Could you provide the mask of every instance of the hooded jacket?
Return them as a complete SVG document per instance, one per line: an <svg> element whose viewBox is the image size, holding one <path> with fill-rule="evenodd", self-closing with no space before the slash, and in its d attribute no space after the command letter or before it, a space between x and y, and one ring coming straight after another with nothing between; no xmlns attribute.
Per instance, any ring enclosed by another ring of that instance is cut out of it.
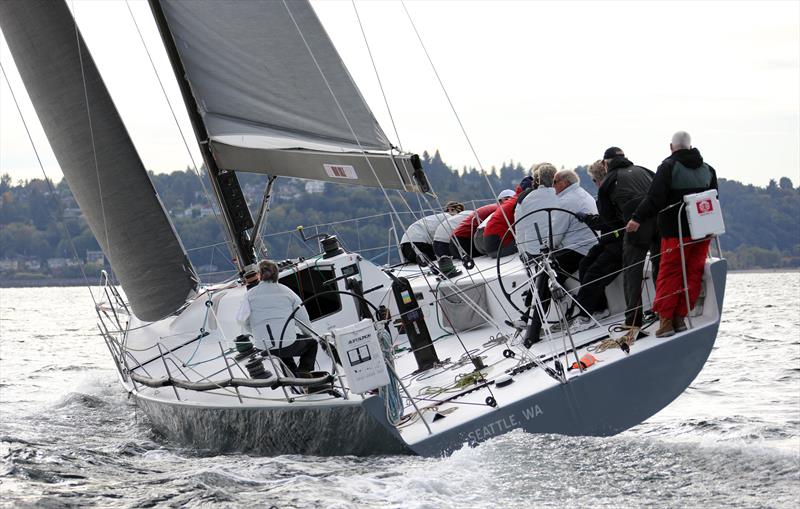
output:
<svg viewBox="0 0 800 509"><path fill-rule="evenodd" d="M658 226L662 237L678 237L678 212L684 196L712 189L718 189L716 173L712 167L703 161L701 154L696 148L690 149L679 149L664 160L658 168L651 184L647 195L630 218L639 223L658 215ZM684 210L680 217L684 237L689 235L689 228L687 218Z"/></svg>

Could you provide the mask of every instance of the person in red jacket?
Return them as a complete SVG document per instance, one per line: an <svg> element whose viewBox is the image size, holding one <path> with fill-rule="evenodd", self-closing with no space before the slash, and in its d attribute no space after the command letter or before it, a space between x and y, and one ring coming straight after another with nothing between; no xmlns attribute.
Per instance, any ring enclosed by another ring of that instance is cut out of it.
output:
<svg viewBox="0 0 800 509"><path fill-rule="evenodd" d="M474 210L471 215L460 223L453 231L451 236L450 247L451 255L455 258L462 259L462 252L472 258L484 254L476 250L473 242L473 238L480 224L496 211L500 205L515 196L514 190L506 189L499 193L497 199L497 203L491 203Z"/></svg>
<svg viewBox="0 0 800 509"><path fill-rule="evenodd" d="M533 182L532 177L528 176L523 179L517 187L515 195L506 201L485 221L485 225L476 232L474 239L475 246L486 255L493 257L502 257L516 252L517 248L513 232L508 233L514 222L514 212L519 194L531 187Z"/></svg>

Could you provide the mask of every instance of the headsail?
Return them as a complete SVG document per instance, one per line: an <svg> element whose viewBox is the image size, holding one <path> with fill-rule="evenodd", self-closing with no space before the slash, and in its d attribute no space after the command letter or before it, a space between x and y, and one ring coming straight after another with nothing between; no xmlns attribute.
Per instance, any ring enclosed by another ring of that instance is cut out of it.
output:
<svg viewBox="0 0 800 509"><path fill-rule="evenodd" d="M209 0L175 1L158 1L163 12L209 136L214 157L220 169L259 172L268 174L417 191L411 157L390 154L391 144L361 95L308 1L250 1L224 2Z"/></svg>
<svg viewBox="0 0 800 509"><path fill-rule="evenodd" d="M197 286L194 271L125 128L65 2L46 0L0 1L0 25L21 76L64 175L91 229L109 260L128 298L134 313L142 320L153 321L173 313L182 306Z"/></svg>

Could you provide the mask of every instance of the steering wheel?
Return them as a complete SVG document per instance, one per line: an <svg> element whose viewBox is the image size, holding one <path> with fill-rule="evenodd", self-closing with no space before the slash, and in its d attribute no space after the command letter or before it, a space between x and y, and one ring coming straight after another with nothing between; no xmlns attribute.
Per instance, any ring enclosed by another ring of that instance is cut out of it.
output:
<svg viewBox="0 0 800 509"><path fill-rule="evenodd" d="M547 249L545 256L550 257L555 250L552 227L552 216L553 212L562 212L571 215L579 222L581 222L576 213L566 209L555 207L548 207L530 211L518 219L516 219L502 237L500 245L504 245L506 239L509 234L516 236L513 232L517 224L533 214L541 212L546 212L548 216L548 235L547 239L539 239L541 246ZM498 255L496 265L497 278L502 293L511 306L520 313L524 314L525 310L520 309L512 298L512 294L517 291L508 292L503 282L501 270L501 258ZM527 261L523 260L529 276L529 280L535 276L530 273L530 265ZM586 226L592 232L595 237L599 239L599 237L595 231ZM520 249L523 259L526 255L524 249Z"/></svg>
<svg viewBox="0 0 800 509"><path fill-rule="evenodd" d="M322 295L331 294L349 295L367 304L374 312L375 316L378 316L379 310L376 306L362 296L352 292L337 290L329 290L320 292L302 301L300 305L296 306L284 323L277 345L282 345L285 334L289 323L293 320L295 315L300 308L305 306L306 304ZM310 327L310 323L308 328L318 337L323 337Z"/></svg>

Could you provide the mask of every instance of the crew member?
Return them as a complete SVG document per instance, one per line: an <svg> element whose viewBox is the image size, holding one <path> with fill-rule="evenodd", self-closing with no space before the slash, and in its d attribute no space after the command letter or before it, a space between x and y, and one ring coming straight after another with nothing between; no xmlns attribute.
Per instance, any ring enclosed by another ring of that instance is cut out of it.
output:
<svg viewBox="0 0 800 509"><path fill-rule="evenodd" d="M443 256L451 256L450 241L451 236L454 230L458 225L469 217L474 212L471 210L464 211L464 205L454 201L450 201L445 206L445 211L449 214L439 225L434 232L433 241L434 253L437 258Z"/></svg>
<svg viewBox="0 0 800 509"><path fill-rule="evenodd" d="M525 253L528 259L538 256L543 248L549 248L549 213L543 209L555 208L559 207L558 200L553 184L554 177L557 172L555 166L549 163L541 163L533 169L533 186L518 197L514 214L518 221L515 228L517 245L520 252Z"/></svg>
<svg viewBox="0 0 800 509"><path fill-rule="evenodd" d="M430 260L434 260L436 257L434 250L434 236L438 227L444 223L449 217L456 214L464 209L463 205L457 202L451 201L446 204L443 212L426 216L416 221L409 226L401 239L400 248L404 261L418 264L422 266L427 265Z"/></svg>
<svg viewBox="0 0 800 509"><path fill-rule="evenodd" d="M461 258L462 252L471 258L485 253L477 251L473 243L473 238L480 224L496 211L501 204L515 196L515 192L509 189L505 189L498 194L497 203L491 203L478 208L474 211L454 229L451 238L450 246L451 256L457 258Z"/></svg>
<svg viewBox="0 0 800 509"><path fill-rule="evenodd" d="M610 147L604 152L602 164L608 173L598 193L598 209L605 222L610 222L615 230L625 225L647 194L654 175L649 169L633 164L619 147ZM655 215L643 222L640 228L635 232L624 232L622 250L623 282L626 304L625 323L629 328L628 337L634 341L642 324L643 311L642 304L642 285L645 260L649 249L652 275L654 282L658 272L660 238L658 232Z"/></svg>
<svg viewBox="0 0 800 509"><path fill-rule="evenodd" d="M579 220L600 233L599 242L593 246L579 264L580 287L576 298L577 304L577 316L570 321L570 329L575 332L588 328L592 325L591 315L598 319L608 316L608 305L605 293L606 287L622 269L624 224L610 205L607 168L603 160L598 160L589 167L589 173L598 189L597 206L598 214L576 214Z"/></svg>
<svg viewBox="0 0 800 509"><path fill-rule="evenodd" d="M295 376L302 376L313 371L318 347L317 343L314 339L296 334L295 325L302 328L302 323L310 324L309 316L299 297L292 290L278 282L279 269L273 261L265 260L258 264L260 283L247 292L236 317L243 330L251 335L255 346L267 350L273 355L279 357ZM284 323L297 307L293 323L288 325L281 338ZM299 357L299 364L295 363L294 357Z"/></svg>
<svg viewBox="0 0 800 509"><path fill-rule="evenodd" d="M475 245L485 254L494 258L506 256L516 252L516 245L512 228L514 221L514 212L518 195L532 186L533 178L529 176L522 179L515 192L515 196L506 201L480 225L474 239Z"/></svg>
<svg viewBox="0 0 800 509"><path fill-rule="evenodd" d="M627 224L626 231L637 232L647 219L658 216L658 227L661 234L661 257L656 286L656 294L653 310L658 313L660 321L656 337L667 337L686 330L685 318L689 312L684 295L678 224L679 220L685 236L689 231L688 221L684 210L679 214L684 196L718 188L716 171L704 161L699 151L692 147L690 134L681 130L674 134L670 145L671 155L664 160L658 168L646 197L638 207ZM709 238L693 241L689 235L683 238L689 305L693 306L700 292L704 266L710 242Z"/></svg>
<svg viewBox="0 0 800 509"><path fill-rule="evenodd" d="M547 244L552 234L552 244L549 249L552 262L556 271L557 283L562 287L568 278L578 269L581 261L597 241L595 233L587 226L579 221L573 214L582 215L597 214L596 203L590 194L580 187L578 174L572 170L560 170L553 177L553 187L557 195L557 207L571 212L554 211L551 215L552 233L548 236ZM541 326L547 314L551 294L546 275L542 275L537 281L537 291L545 313L544 317L535 312L525 335L524 346L529 347L540 340ZM540 184L545 184L540 169Z"/></svg>

